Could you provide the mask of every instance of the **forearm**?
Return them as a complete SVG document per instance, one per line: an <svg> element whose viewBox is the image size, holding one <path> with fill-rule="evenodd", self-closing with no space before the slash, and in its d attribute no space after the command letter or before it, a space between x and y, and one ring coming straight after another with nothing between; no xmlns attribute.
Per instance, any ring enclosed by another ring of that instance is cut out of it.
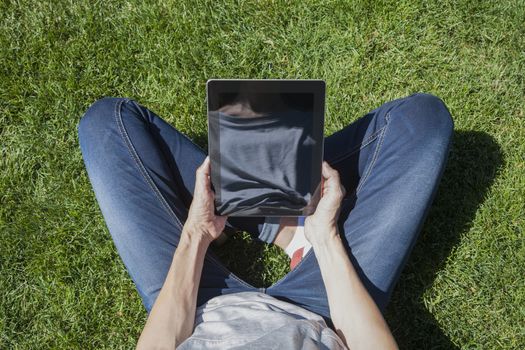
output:
<svg viewBox="0 0 525 350"><path fill-rule="evenodd" d="M339 335L351 349L394 349L398 347L381 313L363 285L357 273L351 263L338 233L335 231L322 243L313 246L321 271L327 292L331 318Z"/></svg>
<svg viewBox="0 0 525 350"><path fill-rule="evenodd" d="M191 335L193 329L196 307L197 294L205 255L210 242L197 236L192 236L183 230L180 241L173 258L172 263L163 286L150 313L137 345L138 349L164 348L173 349Z"/></svg>

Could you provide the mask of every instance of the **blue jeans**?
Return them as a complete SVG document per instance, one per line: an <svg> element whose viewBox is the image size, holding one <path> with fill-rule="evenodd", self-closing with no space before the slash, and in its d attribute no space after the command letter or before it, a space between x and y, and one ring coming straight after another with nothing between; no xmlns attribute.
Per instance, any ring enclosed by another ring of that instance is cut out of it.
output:
<svg viewBox="0 0 525 350"><path fill-rule="evenodd" d="M381 310L386 307L389 297L418 235L434 196L447 159L454 124L445 105L440 99L428 94L416 94L385 104L325 139L325 160L340 173L341 180L347 191L340 215L340 230L350 258L369 292ZM81 148L88 174L107 226L119 253L140 294L147 311L151 309L162 286L176 249L192 198L196 170L207 154L187 137L150 111L131 100L122 98L104 98L94 103L81 120L78 129ZM329 319L330 315L325 287L314 252L310 250L295 269L269 288L258 288L247 283L228 270L210 250L206 254L197 300L198 306L217 295L247 291L259 291L303 307ZM228 218L228 225L268 241L274 239L267 232L275 232L263 218L239 218Z"/></svg>

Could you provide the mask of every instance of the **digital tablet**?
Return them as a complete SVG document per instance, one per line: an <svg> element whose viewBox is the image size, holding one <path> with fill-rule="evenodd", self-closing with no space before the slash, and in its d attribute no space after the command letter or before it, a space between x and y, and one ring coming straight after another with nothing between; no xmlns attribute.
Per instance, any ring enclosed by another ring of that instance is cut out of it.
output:
<svg viewBox="0 0 525 350"><path fill-rule="evenodd" d="M215 195L216 214L231 216L307 216L314 212L321 195L321 170L323 155L325 96L325 82L321 80L208 80L207 86L208 128L208 147L211 163L211 180Z"/></svg>

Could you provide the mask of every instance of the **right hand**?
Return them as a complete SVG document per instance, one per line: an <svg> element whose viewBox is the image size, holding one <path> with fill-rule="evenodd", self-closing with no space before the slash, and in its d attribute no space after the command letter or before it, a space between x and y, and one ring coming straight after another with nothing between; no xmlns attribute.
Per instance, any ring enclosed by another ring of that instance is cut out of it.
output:
<svg viewBox="0 0 525 350"><path fill-rule="evenodd" d="M337 221L339 217L341 202L346 193L345 189L341 184L339 174L336 170L329 166L327 162L323 161L322 168L322 175L324 181L321 198L314 213L305 219L305 234L307 239L314 247L337 235L338 235Z"/></svg>

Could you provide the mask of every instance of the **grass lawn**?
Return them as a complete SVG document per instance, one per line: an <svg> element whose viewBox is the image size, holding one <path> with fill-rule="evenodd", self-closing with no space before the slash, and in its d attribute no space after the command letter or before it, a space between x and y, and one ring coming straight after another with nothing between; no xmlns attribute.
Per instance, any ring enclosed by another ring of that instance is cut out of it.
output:
<svg viewBox="0 0 525 350"><path fill-rule="evenodd" d="M525 1L450 1L278 1L242 2L166 1L155 3L140 1L0 1L0 349L65 348L129 348L134 345L147 315L112 243L90 187L79 150L76 125L89 104L103 96L123 96L135 98L206 147L205 81L209 78L319 78L327 81L327 136L385 101L420 91L434 93L446 102L455 120L456 130L450 159L434 205L388 308L387 319L402 349L525 349ZM263 246L241 235L222 248L220 254L233 270L254 284L269 285L287 272L287 259L274 247Z"/></svg>

